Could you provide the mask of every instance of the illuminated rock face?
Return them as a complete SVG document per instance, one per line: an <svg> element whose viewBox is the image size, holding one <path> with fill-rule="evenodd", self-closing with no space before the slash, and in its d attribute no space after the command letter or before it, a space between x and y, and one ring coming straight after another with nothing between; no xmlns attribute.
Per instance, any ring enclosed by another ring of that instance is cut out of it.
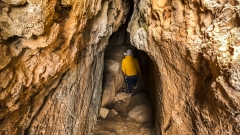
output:
<svg viewBox="0 0 240 135"><path fill-rule="evenodd" d="M0 6L0 69L0 134L73 134L88 134L96 121L101 101L102 78L104 51L110 37L125 21L130 5L127 0L113 0L109 1L105 0L101 1L97 0L63 0L59 1L53 0L47 0L43 1L35 0L1 0Z"/></svg>
<svg viewBox="0 0 240 135"><path fill-rule="evenodd" d="M133 17L128 27L131 37L132 44L138 48L148 53L155 63L157 86L156 85L157 105L157 119L156 126L158 134L190 134L194 133L199 134L239 134L240 130L239 118L240 110L240 82L239 65L240 25L240 0L223 1L209 0L195 0L189 1L175 0L171 1L163 0L136 0Z"/></svg>
<svg viewBox="0 0 240 135"><path fill-rule="evenodd" d="M47 0L43 1L33 0L0 0L0 7L0 130L1 134L88 134L96 121L101 101L103 64L104 52L110 35L118 29L120 25L124 23L130 7L128 0L87 0L83 1L75 0ZM240 27L240 0L223 1L219 0L193 0L189 1L177 0L135 0L134 11L128 27L132 44L139 49L145 51L151 57L155 64L156 96L156 133L161 134L239 134L240 126L240 59Z"/></svg>

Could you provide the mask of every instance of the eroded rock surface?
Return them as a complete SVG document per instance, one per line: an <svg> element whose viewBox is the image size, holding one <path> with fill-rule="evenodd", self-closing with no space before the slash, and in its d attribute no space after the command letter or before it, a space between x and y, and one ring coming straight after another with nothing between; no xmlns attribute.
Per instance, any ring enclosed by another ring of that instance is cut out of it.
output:
<svg viewBox="0 0 240 135"><path fill-rule="evenodd" d="M228 134L239 134L240 130L236 115L240 113L239 70L239 48L240 43L239 36L239 18L240 0L221 1L213 0L195 0L189 1L175 0L171 1L165 0L135 0L134 12L128 30L131 36L131 43L136 47L147 52L155 63L155 79L157 79L156 89L157 99L157 110L156 114L157 120L156 124L157 134Z"/></svg>
<svg viewBox="0 0 240 135"><path fill-rule="evenodd" d="M0 5L0 96L0 134L74 134L88 134L96 121L101 101L103 63L104 55L104 50L108 42L110 35L118 29L120 25L124 23L130 6L128 1L110 0L88 0L84 1L72 0L47 0L43 1L29 0L1 0Z"/></svg>
<svg viewBox="0 0 240 135"><path fill-rule="evenodd" d="M89 134L97 118L101 102L104 52L110 36L125 22L130 5L128 0L59 0L47 0L43 1L29 0L0 0L0 7L0 134ZM154 73L156 84L155 88L156 102L156 120L155 125L157 134L240 134L239 116L240 112L240 63L239 59L240 47L240 0L193 0L189 1L183 0L134 0L134 11L128 26L131 42L135 47L148 53L154 63Z"/></svg>

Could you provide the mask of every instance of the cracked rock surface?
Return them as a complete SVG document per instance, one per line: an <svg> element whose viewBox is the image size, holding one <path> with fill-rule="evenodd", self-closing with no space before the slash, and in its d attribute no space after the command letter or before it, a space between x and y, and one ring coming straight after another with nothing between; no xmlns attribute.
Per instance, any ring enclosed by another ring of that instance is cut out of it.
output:
<svg viewBox="0 0 240 135"><path fill-rule="evenodd" d="M7 135L22 134L69 134L73 135L80 134L90 135L90 131L95 125L101 104L103 72L104 68L104 53L110 37L125 22L131 6L128 0L36 0L0 0L0 134ZM240 17L240 0L158 0L134 0L133 14L128 25L131 44L149 55L154 64L155 94L156 98L155 123L156 134L170 135L175 134L231 134L235 135L240 134ZM111 93L111 97L106 97L106 105L114 98ZM121 83L115 86L119 87Z"/></svg>
<svg viewBox="0 0 240 135"><path fill-rule="evenodd" d="M87 0L83 1L73 0L46 0L42 1L34 0L1 0L0 3L0 97L0 134L4 134L8 135L13 134L72 134L88 134L96 121L101 102L100 100L101 94L104 50L108 42L110 35L117 30L120 25L124 23L130 6L128 1L124 0L105 0L101 1L97 0Z"/></svg>
<svg viewBox="0 0 240 135"><path fill-rule="evenodd" d="M221 0L196 0L188 1L174 0L170 1L166 0L135 0L134 11L128 30L131 36L131 43L139 49L148 53L154 62L157 72L154 77L157 81L156 91L157 99L156 121L157 134L239 134L239 124L236 117L240 110L239 73L239 48L240 43L239 36L239 30L240 0L231 0L227 1Z"/></svg>

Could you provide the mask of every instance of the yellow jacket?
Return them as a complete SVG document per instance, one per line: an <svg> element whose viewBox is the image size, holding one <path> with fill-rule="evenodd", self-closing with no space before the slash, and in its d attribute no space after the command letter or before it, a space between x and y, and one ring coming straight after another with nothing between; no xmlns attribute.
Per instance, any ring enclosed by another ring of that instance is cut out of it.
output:
<svg viewBox="0 0 240 135"><path fill-rule="evenodd" d="M140 73L140 69L139 64L137 59L132 56L125 56L125 57L122 61L122 71L123 71L125 75L129 76L133 76L138 74L136 73Z"/></svg>

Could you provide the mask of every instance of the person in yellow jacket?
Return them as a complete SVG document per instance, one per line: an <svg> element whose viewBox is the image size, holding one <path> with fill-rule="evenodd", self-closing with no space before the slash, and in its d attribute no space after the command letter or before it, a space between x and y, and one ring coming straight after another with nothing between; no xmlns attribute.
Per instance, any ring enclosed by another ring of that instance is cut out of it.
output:
<svg viewBox="0 0 240 135"><path fill-rule="evenodd" d="M125 76L126 81L127 85L128 93L132 93L132 87L133 85L135 89L137 86L137 82L138 80L137 75L141 73L140 71L140 67L137 59L133 57L133 54L131 49L128 49L126 53L124 53L125 57L122 61L122 70Z"/></svg>

